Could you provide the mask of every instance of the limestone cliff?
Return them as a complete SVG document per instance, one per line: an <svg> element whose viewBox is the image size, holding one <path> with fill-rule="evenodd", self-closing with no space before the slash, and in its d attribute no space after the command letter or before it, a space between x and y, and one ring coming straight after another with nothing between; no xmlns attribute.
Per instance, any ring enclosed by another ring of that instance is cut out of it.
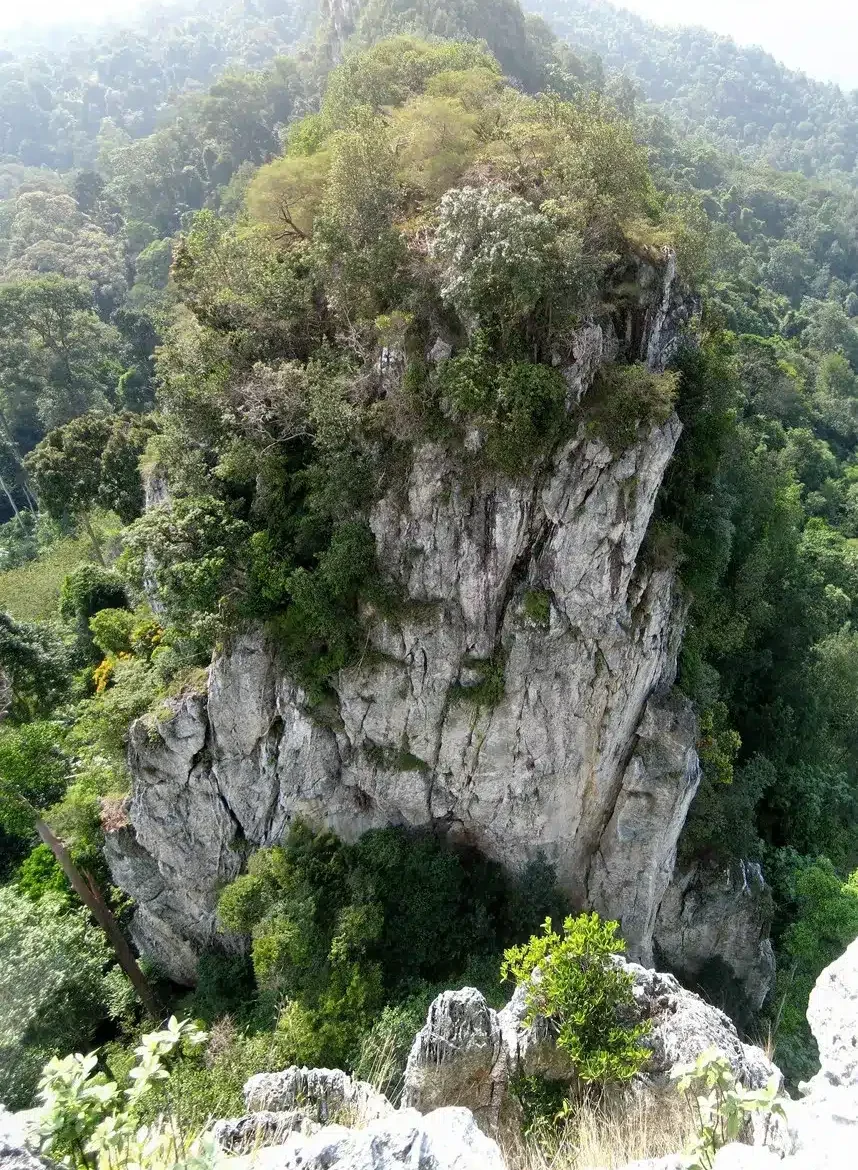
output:
<svg viewBox="0 0 858 1170"><path fill-rule="evenodd" d="M461 456L430 442L416 448L407 478L378 500L370 515L380 563L407 599L395 621L367 612L364 659L333 678L333 710L313 710L261 631L236 636L211 665L208 693L176 700L173 715L154 727L141 720L131 731L130 762L134 780L129 827L109 839L108 852L115 880L136 899L135 936L140 946L178 981L193 982L196 955L217 936L214 911L219 888L239 873L249 849L278 842L295 816L329 826L348 840L387 823L437 827L511 866L544 854L575 901L620 919L631 956L651 963L655 920L674 867L677 839L698 782L695 720L686 702L671 693L684 612L672 569L650 565L640 553L662 479L682 428L675 414L662 425L640 428L636 443L618 455L583 425L532 473L513 480L489 471L465 473ZM575 334L566 375L571 408L585 396L600 365L619 352L662 370L690 308L676 288L672 256L662 266L638 265L639 299L626 316L590 321ZM503 671L503 696L490 706L473 701L480 680Z"/></svg>

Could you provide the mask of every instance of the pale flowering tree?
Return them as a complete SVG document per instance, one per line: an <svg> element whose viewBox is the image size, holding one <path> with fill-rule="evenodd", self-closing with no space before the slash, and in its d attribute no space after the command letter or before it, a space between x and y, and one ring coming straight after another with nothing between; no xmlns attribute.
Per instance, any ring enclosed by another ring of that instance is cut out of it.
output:
<svg viewBox="0 0 858 1170"><path fill-rule="evenodd" d="M555 214L553 203L543 210L496 184L478 188L468 186L446 192L440 202L438 225L431 251L441 268L441 296L455 308L466 325L474 328L490 319L498 321L506 329L533 318L541 312L549 317L553 309L582 300L587 281L582 238Z"/></svg>

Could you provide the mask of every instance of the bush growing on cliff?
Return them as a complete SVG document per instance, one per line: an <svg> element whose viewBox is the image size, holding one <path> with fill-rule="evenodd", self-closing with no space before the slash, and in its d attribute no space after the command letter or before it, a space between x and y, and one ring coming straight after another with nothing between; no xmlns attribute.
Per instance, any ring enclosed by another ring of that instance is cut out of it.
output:
<svg viewBox="0 0 858 1170"><path fill-rule="evenodd" d="M611 365L600 371L594 390L585 403L590 432L604 441L616 452L622 451L635 441L640 427L649 427L665 423L670 416L677 395L679 376L673 371L657 374L650 371L641 362L628 365Z"/></svg>
<svg viewBox="0 0 858 1170"><path fill-rule="evenodd" d="M773 1008L776 1060L792 1085L810 1077L817 1067L816 1046L807 1023L806 1014L809 994L822 971L839 956L858 935L858 870L843 883L826 857L812 860L785 850L786 856L770 856L768 871L778 887L781 904L790 907L792 920L782 935Z"/></svg>
<svg viewBox="0 0 858 1170"><path fill-rule="evenodd" d="M558 1045L570 1057L579 1080L587 1086L629 1080L645 1066L651 1052L640 1042L649 1033L649 1022L636 1019L632 977L613 962L613 956L623 953L626 945L616 935L618 922L601 920L595 912L564 919L562 936L553 930L551 918L545 921L541 935L534 936L525 944L506 950L501 975L526 986L527 1021L543 1015L555 1025Z"/></svg>
<svg viewBox="0 0 858 1170"><path fill-rule="evenodd" d="M388 828L367 833L354 845L346 845L328 832L314 833L300 822L293 825L283 847L261 850L251 858L248 871L223 891L218 910L222 926L252 936L252 958L257 981L263 995L289 998L299 1005L313 1029L321 1062L353 1064L358 1057L362 1038L370 1030L384 1005L461 975L477 957L499 955L504 945L532 929L547 907L560 903L545 866L532 864L516 882L506 877L498 866L468 852L456 852L430 834Z"/></svg>
<svg viewBox="0 0 858 1170"><path fill-rule="evenodd" d="M50 1060L45 1067L39 1084L43 1106L36 1121L41 1150L80 1170L96 1167L147 1167L151 1170L176 1170L180 1167L213 1165L214 1143L199 1135L198 1122L188 1116L177 1073L184 1053L205 1043L209 1037L192 1022L171 1017L162 1030L145 1034L135 1052L137 1059L124 1090L97 1071L98 1053L76 1054ZM161 1107L156 1121L144 1125L147 1103L155 1095Z"/></svg>

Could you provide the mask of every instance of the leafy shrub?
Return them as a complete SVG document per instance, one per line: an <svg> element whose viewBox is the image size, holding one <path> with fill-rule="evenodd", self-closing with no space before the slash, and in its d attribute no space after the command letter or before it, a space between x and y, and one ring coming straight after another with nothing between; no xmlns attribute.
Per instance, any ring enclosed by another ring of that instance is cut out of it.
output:
<svg viewBox="0 0 858 1170"><path fill-rule="evenodd" d="M829 860L801 858L790 850L787 875L779 874L778 858L772 858L770 868L778 885L779 900L792 920L783 932L780 942L778 971L772 1010L775 1018L775 1058L790 1082L796 1084L812 1075L818 1067L818 1054L806 1020L809 995L821 971L837 958L858 935L858 870L844 883L837 875Z"/></svg>
<svg viewBox="0 0 858 1170"><path fill-rule="evenodd" d="M100 753L109 757L122 756L131 722L146 712L160 693L161 681L157 670L137 657L113 659L109 680L110 684L91 697L80 702L75 710L75 723L69 734L69 742L88 755Z"/></svg>
<svg viewBox="0 0 858 1170"><path fill-rule="evenodd" d="M547 628L550 622L551 604L550 594L543 590L529 590L525 593L522 604L524 612L530 621L541 627Z"/></svg>
<svg viewBox="0 0 858 1170"><path fill-rule="evenodd" d="M68 912L63 898L47 892L36 903L11 887L0 889L0 1096L10 1108L29 1108L39 1071L27 1057L28 1050L44 1056L89 1044L100 1020L107 1014L105 976L110 955L103 935L90 922L85 911ZM22 1066L28 1070L27 1077L22 1077Z"/></svg>
<svg viewBox="0 0 858 1170"><path fill-rule="evenodd" d="M664 424L672 412L679 384L679 375L673 371L657 374L650 371L641 362L628 365L616 365L604 367L600 370L594 390L585 402L589 433L605 441L613 451L621 451L635 443L640 427Z"/></svg>
<svg viewBox="0 0 858 1170"><path fill-rule="evenodd" d="M127 776L122 758L111 760L98 754L98 745L94 744L94 750L86 752L87 760L78 759L68 787L59 802L49 809L48 818L52 827L65 843L78 865L95 875L103 888L109 886L109 878L103 856L102 802L105 797L121 803L127 788Z"/></svg>
<svg viewBox="0 0 858 1170"><path fill-rule="evenodd" d="M374 536L365 521L344 521L335 528L328 546L319 556L314 569L297 568L285 581L291 601L285 613L275 624L274 628L290 662L294 664L312 697L321 698L325 681L334 672L352 664L366 640L356 609L360 595L381 597Z"/></svg>
<svg viewBox="0 0 858 1170"><path fill-rule="evenodd" d="M552 304L584 303L587 272L581 236L527 201L500 186L464 187L446 192L440 200L438 226L433 243L433 253L442 268L441 297L456 307L463 320L483 324L498 322L504 333Z"/></svg>
<svg viewBox="0 0 858 1170"><path fill-rule="evenodd" d="M15 621L8 613L0 612L0 661L9 691L0 701L0 715L8 714L17 719L47 714L51 708L68 690L68 656L65 647L52 629Z"/></svg>
<svg viewBox="0 0 858 1170"><path fill-rule="evenodd" d="M131 653L131 635L137 622L135 615L126 608L103 608L89 619L89 628L95 645L105 656Z"/></svg>
<svg viewBox="0 0 858 1170"><path fill-rule="evenodd" d="M596 913L565 918L562 936L553 931L550 918L544 922L542 935L532 937L528 943L506 950L501 974L525 986L529 1023L537 1016L547 1017L557 1029L557 1044L570 1056L579 1079L586 1084L630 1080L649 1059L649 1050L640 1043L651 1027L649 1021L634 1022L635 1002L632 994L633 978L614 963L613 956L622 952L626 945L615 936L619 924L613 921L602 922ZM538 977L532 978L535 969L539 970Z"/></svg>
<svg viewBox="0 0 858 1170"><path fill-rule="evenodd" d="M30 853L18 869L15 878L15 888L35 902L46 895L54 895L66 905L72 904L71 887L64 873L50 848L44 844L39 844Z"/></svg>
<svg viewBox="0 0 858 1170"><path fill-rule="evenodd" d="M62 797L71 774L70 761L62 750L62 728L58 723L41 721L25 724L19 727L10 725L0 726L0 820L8 831L28 840L32 839L32 810L43 810Z"/></svg>
<svg viewBox="0 0 858 1170"><path fill-rule="evenodd" d="M318 1048L308 1047L300 1035L300 1023L292 1005L288 1004L276 1013L265 1030L254 1031L249 1027L239 1026L232 1015L221 1015L209 1028L207 1045L190 1045L183 1042L175 1049L170 1066L170 1083L161 1081L136 1103L135 1116L139 1124L154 1126L179 1103L182 1131L190 1138L210 1126L212 1118L237 1116L244 1112L242 1089L249 1077L259 1072L278 1071L293 1064L316 1066ZM123 1083L137 1062L138 1041L132 1036L104 1045L101 1062L116 1083Z"/></svg>
<svg viewBox="0 0 858 1170"><path fill-rule="evenodd" d="M60 596L60 616L66 621L73 624L77 634L80 651L94 658L95 650L89 624L91 619L103 609L128 609L128 600L124 585L116 573L95 564L84 564L73 570L63 581Z"/></svg>
<svg viewBox="0 0 858 1170"><path fill-rule="evenodd" d="M462 974L475 957L497 955L505 944L527 930L545 908L558 902L551 878L540 867L529 868L515 884L496 866L471 853L456 853L431 835L390 828L367 833L354 845L345 845L330 833L317 833L297 822L282 847L260 850L251 858L248 872L222 891L218 911L222 926L252 936L253 966L260 989L294 1000L303 1013L323 1061L352 1063L360 1058L362 1040L385 1005L412 994L415 985L435 984Z"/></svg>
<svg viewBox="0 0 858 1170"><path fill-rule="evenodd" d="M699 728L698 752L703 769L709 772L714 783L729 784L733 781L734 763L741 747L741 738L735 730L727 725L728 715L726 706L722 703L717 703L700 714Z"/></svg>
<svg viewBox="0 0 858 1170"><path fill-rule="evenodd" d="M774 1072L763 1089L749 1090L737 1083L729 1062L717 1049L711 1048L701 1053L694 1063L677 1067L672 1074L695 1119L696 1138L690 1150L689 1170L712 1170L717 1150L729 1143L741 1140L745 1126L754 1113L764 1113L768 1124L774 1115L785 1116L783 1107L777 1099L779 1076Z"/></svg>
<svg viewBox="0 0 858 1170"><path fill-rule="evenodd" d="M566 384L559 371L548 366L526 362L511 362L499 367L497 384L497 404L494 417L494 424L487 443L487 452L492 462L512 475L527 470L538 455L549 447L558 435L565 418Z"/></svg>
<svg viewBox="0 0 858 1170"><path fill-rule="evenodd" d="M455 684L451 690L451 700L456 701L466 701L480 708L494 708L502 699L505 692L505 665L503 653L499 652L491 660L468 659L465 666L479 671L480 677L478 681L469 685Z"/></svg>
<svg viewBox="0 0 858 1170"><path fill-rule="evenodd" d="M202 954L198 962L196 986L187 1001L187 1011L193 1018L202 1020L208 1025L246 1004L246 1010L252 1010L254 999L253 969L249 957L245 955L228 955L218 951L210 950Z"/></svg>
<svg viewBox="0 0 858 1170"><path fill-rule="evenodd" d="M555 441L565 420L566 385L559 371L546 365L519 361L497 362L492 355L488 337L479 331L469 347L460 354L442 364L438 377L442 400L454 418L465 418L487 429L486 456L490 462L509 474L516 475L529 468L535 459Z"/></svg>
<svg viewBox="0 0 858 1170"><path fill-rule="evenodd" d="M141 585L147 576L153 577L159 595L173 623L210 648L214 638L218 613L231 579L238 573L240 558L249 534L248 527L224 501L211 497L177 498L172 503L150 509L125 530L125 566L131 577Z"/></svg>
<svg viewBox="0 0 858 1170"><path fill-rule="evenodd" d="M567 1103L568 1086L564 1081L550 1080L540 1074L527 1077L520 1076L511 1082L511 1089L522 1108L522 1133L524 1137L540 1137L553 1130L559 1120L564 1114Z"/></svg>
<svg viewBox="0 0 858 1170"><path fill-rule="evenodd" d="M145 1165L153 1169L174 1170L178 1165L207 1164L196 1157L206 1150L210 1156L214 1148L199 1140L185 1118L181 1091L175 1082L183 1048L205 1044L208 1037L192 1023L171 1017L162 1031L145 1034L135 1052L138 1058L125 1090L96 1072L98 1061L96 1053L70 1055L47 1062L40 1083L40 1096L43 1102L37 1125L42 1151L84 1170L96 1165L122 1166ZM141 1127L141 1105L156 1089L165 1110L155 1123Z"/></svg>

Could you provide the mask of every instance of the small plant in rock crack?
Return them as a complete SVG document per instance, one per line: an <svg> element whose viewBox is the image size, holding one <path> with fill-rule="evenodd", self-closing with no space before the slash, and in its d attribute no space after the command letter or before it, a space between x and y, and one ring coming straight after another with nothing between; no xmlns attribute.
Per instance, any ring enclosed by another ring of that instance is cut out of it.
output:
<svg viewBox="0 0 858 1170"><path fill-rule="evenodd" d="M747 1121L755 1113L764 1113L767 1130L773 1116L784 1116L783 1106L778 1099L778 1076L773 1074L763 1089L748 1090L737 1082L729 1062L717 1048L710 1048L701 1053L694 1063L677 1067L673 1073L679 1092L683 1094L695 1119L697 1133L689 1152L691 1159L688 1170L712 1170L717 1150L731 1142L740 1140Z"/></svg>
<svg viewBox="0 0 858 1170"><path fill-rule="evenodd" d="M651 1053L641 1042L651 1028L650 1020L634 1020L633 977L614 960L625 948L624 941L616 936L618 922L604 921L594 912L564 919L562 936L553 930L551 918L544 921L542 935L532 936L528 943L506 950L501 972L502 978L511 979L526 988L527 1023L541 1015L552 1022L556 1030L558 1047L570 1057L578 1081L586 1087L630 1080L644 1067Z"/></svg>
<svg viewBox="0 0 858 1170"><path fill-rule="evenodd" d="M42 1151L79 1170L211 1170L217 1163L218 1151L213 1139L191 1135L183 1123L181 1093L176 1059L185 1045L196 1046L207 1041L207 1034L190 1021L179 1021L172 1016L164 1029L144 1035L135 1051L138 1061L129 1074L129 1085L125 1090L96 1071L99 1058L95 1052L52 1059L44 1068L40 1084L40 1096L43 1103L37 1126ZM138 1112L140 1100L160 1084L165 1096L165 1111L152 1126L141 1125Z"/></svg>

